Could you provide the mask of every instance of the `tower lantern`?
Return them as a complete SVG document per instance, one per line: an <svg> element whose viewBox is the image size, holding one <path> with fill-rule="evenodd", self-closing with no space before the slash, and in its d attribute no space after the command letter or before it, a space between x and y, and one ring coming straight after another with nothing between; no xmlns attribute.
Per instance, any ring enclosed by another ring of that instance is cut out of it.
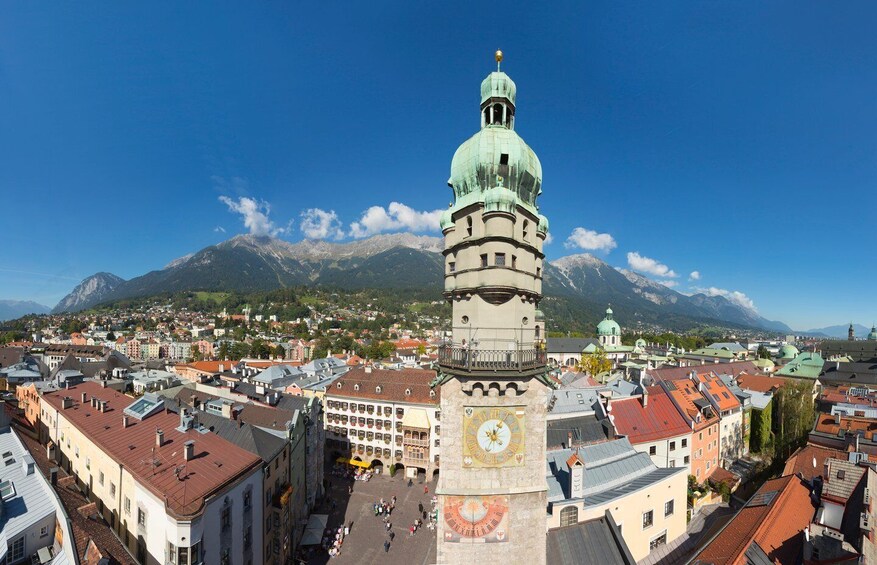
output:
<svg viewBox="0 0 877 565"><path fill-rule="evenodd" d="M542 296L543 245L548 232L548 220L540 212L536 201L541 192L542 172L538 157L515 131L516 85L499 67L503 53L496 51L497 71L490 73L481 84L481 129L458 148L452 160L449 182L455 201L442 215L441 224L445 242L445 298L452 303L451 339L439 348L437 382L442 384L441 470L437 491L439 499L438 563L491 562L544 563L547 555L544 531L547 489L545 466L546 401L549 384L545 361L544 322L537 308Z"/></svg>

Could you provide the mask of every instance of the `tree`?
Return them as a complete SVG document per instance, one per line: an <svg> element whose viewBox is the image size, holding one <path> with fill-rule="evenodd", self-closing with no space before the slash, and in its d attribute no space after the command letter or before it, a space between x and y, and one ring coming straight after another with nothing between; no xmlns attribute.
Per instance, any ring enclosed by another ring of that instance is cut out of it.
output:
<svg viewBox="0 0 877 565"><path fill-rule="evenodd" d="M265 343L262 339L255 339L252 343L250 349L250 353L251 357L261 359L266 359L270 357L271 353L271 347Z"/></svg>
<svg viewBox="0 0 877 565"><path fill-rule="evenodd" d="M780 429L775 445L775 457L784 460L797 448L805 443L808 435L812 428L816 418L813 394L813 382L807 379L787 379L777 395L778 420Z"/></svg>
<svg viewBox="0 0 877 565"><path fill-rule="evenodd" d="M771 356L770 353L764 345L760 345L757 350L757 354L756 354L758 359L770 359Z"/></svg>
<svg viewBox="0 0 877 565"><path fill-rule="evenodd" d="M107 335L106 337L107 341L114 341L118 338L117 337L114 332L110 331Z"/></svg>
<svg viewBox="0 0 877 565"><path fill-rule="evenodd" d="M273 350L273 355L282 359L286 358L286 349L281 345L277 345Z"/></svg>
<svg viewBox="0 0 877 565"><path fill-rule="evenodd" d="M426 348L425 344L421 343L422 344L419 344L417 348L417 352L418 356L422 356L426 354Z"/></svg>
<svg viewBox="0 0 877 565"><path fill-rule="evenodd" d="M581 361L579 366L579 370L592 376L596 376L612 369L612 362L606 358L605 352L601 349L597 349L594 353L586 354L583 353Z"/></svg>
<svg viewBox="0 0 877 565"><path fill-rule="evenodd" d="M751 415L750 451L758 453L762 452L769 447L771 439L772 409L774 403L773 401L761 410L753 409Z"/></svg>
<svg viewBox="0 0 877 565"><path fill-rule="evenodd" d="M230 349L228 341L223 341L219 347L218 356L220 360L227 360L229 357Z"/></svg>

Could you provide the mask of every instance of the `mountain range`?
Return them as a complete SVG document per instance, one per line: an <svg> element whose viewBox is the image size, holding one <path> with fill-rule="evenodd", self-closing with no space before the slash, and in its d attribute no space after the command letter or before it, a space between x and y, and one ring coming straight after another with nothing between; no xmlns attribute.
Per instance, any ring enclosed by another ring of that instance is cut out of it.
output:
<svg viewBox="0 0 877 565"><path fill-rule="evenodd" d="M0 300L0 321L13 320L29 314L47 314L51 308L32 301L4 300Z"/></svg>
<svg viewBox="0 0 877 565"><path fill-rule="evenodd" d="M180 291L201 290L252 292L299 285L329 286L352 290L367 288L399 289L408 288L435 289L437 296L443 285L443 241L439 238L402 233L376 236L347 243L317 241L287 242L276 238L241 235L170 262L167 266L126 281L108 273L98 273L84 280L54 308L55 312L82 310L106 301ZM589 328L602 318L607 304L611 304L617 318L622 324L647 323L677 329L687 329L698 325L717 324L785 332L791 331L784 323L764 319L753 310L722 297L703 294L686 295L631 271L617 269L588 253L564 257L545 264L543 289L546 299L543 303L547 315L575 320Z"/></svg>
<svg viewBox="0 0 877 565"><path fill-rule="evenodd" d="M848 337L849 324L842 324L840 325L836 325L808 330L804 333L808 335L823 336L844 339ZM856 337L861 338L867 335L870 331L870 329L860 324L853 324L855 335Z"/></svg>

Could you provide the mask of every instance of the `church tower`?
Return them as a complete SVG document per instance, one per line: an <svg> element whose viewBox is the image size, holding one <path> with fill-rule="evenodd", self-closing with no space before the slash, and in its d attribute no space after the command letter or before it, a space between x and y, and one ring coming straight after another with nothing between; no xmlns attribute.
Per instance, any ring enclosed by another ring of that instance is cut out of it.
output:
<svg viewBox="0 0 877 565"><path fill-rule="evenodd" d="M449 182L455 201L440 219L445 242L445 296L452 304L451 340L439 349L437 382L441 384L441 469L437 489L439 502L437 562L441 564L474 563L545 563L547 487L545 475L546 402L549 385L546 375L543 320L537 308L542 295L543 246L548 230L548 221L539 211L536 200L541 191L542 173L538 157L515 132L516 85L500 68L502 52L496 52L497 68L481 83L481 130L461 145L453 156Z"/></svg>

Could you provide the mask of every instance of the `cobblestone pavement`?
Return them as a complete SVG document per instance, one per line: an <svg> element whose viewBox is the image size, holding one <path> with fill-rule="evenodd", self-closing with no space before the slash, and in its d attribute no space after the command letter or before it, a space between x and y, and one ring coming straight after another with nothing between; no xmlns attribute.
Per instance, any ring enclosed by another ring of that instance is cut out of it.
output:
<svg viewBox="0 0 877 565"><path fill-rule="evenodd" d="M342 480L336 477L328 477L332 482L329 494L329 502L314 512L329 514L328 526L333 527L353 522L350 533L344 540L340 554L331 560L324 551L320 550L306 562L310 565L326 563L337 565L380 563L385 564L427 565L435 562L436 533L422 526L413 537L409 537L409 530L416 518L423 518L418 509L418 503L422 503L427 512L432 509L431 499L434 493L435 481L423 482L423 476L414 480L412 486L408 488L408 480L399 473L394 477L379 474L367 482ZM383 498L388 501L395 495L397 499L396 506L390 517L391 529L395 534L388 553L384 553L384 542L389 539L383 518L374 516L373 504ZM348 487L352 483L353 493L348 495ZM332 510L331 500L335 500L335 509ZM429 492L424 494L424 486L428 487Z"/></svg>
<svg viewBox="0 0 877 565"><path fill-rule="evenodd" d="M709 537L713 535L732 518L735 512L729 508L727 504L717 504L704 507L692 520L688 525L686 533L675 540L671 543L660 546L654 550L645 558L639 561L637 565L672 565L685 562L693 556L695 552Z"/></svg>

